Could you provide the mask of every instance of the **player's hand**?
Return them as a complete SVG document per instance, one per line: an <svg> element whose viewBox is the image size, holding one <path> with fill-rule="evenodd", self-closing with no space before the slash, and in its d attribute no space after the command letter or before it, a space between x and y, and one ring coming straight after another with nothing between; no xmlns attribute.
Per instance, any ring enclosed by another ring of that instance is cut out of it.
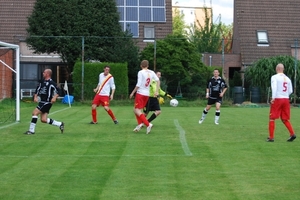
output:
<svg viewBox="0 0 300 200"><path fill-rule="evenodd" d="M276 99L271 98L270 103L273 104L275 100Z"/></svg>
<svg viewBox="0 0 300 200"><path fill-rule="evenodd" d="M171 99L173 98L171 95L167 94L166 95L167 97Z"/></svg>
<svg viewBox="0 0 300 200"><path fill-rule="evenodd" d="M96 93L97 92L97 88L93 89L94 92Z"/></svg>
<svg viewBox="0 0 300 200"><path fill-rule="evenodd" d="M55 103L56 102L56 98L54 96L51 100L51 103Z"/></svg>

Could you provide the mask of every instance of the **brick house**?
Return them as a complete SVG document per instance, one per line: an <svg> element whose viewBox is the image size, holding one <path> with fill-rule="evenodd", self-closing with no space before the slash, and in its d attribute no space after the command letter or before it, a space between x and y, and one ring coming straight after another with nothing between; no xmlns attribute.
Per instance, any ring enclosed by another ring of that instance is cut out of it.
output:
<svg viewBox="0 0 300 200"><path fill-rule="evenodd" d="M245 67L250 66L260 58L281 55L286 55L295 56L295 39L299 38L300 34L299 23L300 16L299 7L300 5L298 1L292 0L281 1L279 0L267 0L263 1L257 0L251 0L247 1L241 0L234 0L234 27L232 49L233 54L240 54L241 66ZM298 59L300 54L298 50Z"/></svg>
<svg viewBox="0 0 300 200"><path fill-rule="evenodd" d="M12 70L11 70L2 63L3 62L7 65L11 67L13 66L14 57L13 50L9 49L0 49L0 60L2 61L0 64L0 78L1 82L0 87L0 100L5 98L9 98L13 96L12 92L13 84L13 74Z"/></svg>
<svg viewBox="0 0 300 200"><path fill-rule="evenodd" d="M46 68L51 68L53 72L53 80L59 83L63 83L69 77L66 73L66 67L59 56L54 54L35 54L29 49L24 41L27 35L26 27L28 27L27 18L31 14L36 0L22 0L14 1L0 0L0 31L0 41L8 43L16 44L20 46L20 70L21 88L26 89L30 89L35 88L37 81L42 78L42 71ZM142 49L147 45L147 42L152 42L157 39L161 39L172 32L172 0L127 1L126 5L124 0L116 0L118 10L120 14L120 23L125 31L128 27L133 34L133 38L137 41L137 45ZM4 59L4 55L0 54L0 59Z"/></svg>

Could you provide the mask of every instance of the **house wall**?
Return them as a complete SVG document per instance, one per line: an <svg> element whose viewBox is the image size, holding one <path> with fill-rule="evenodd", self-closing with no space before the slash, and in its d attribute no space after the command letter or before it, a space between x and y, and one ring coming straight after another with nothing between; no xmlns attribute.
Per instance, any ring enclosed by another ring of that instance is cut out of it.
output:
<svg viewBox="0 0 300 200"><path fill-rule="evenodd" d="M12 98L13 94L12 95L13 79L13 73L10 69L0 62L0 99L8 98ZM14 68L14 64L13 61L14 59L13 52L14 54L13 50L0 49L0 60L2 61L9 66L9 67Z"/></svg>
<svg viewBox="0 0 300 200"><path fill-rule="evenodd" d="M216 66L220 67L224 67L223 70L223 75L225 79L229 80L229 71L230 67L242 67L240 58L241 58L240 54L224 54L224 60L222 54L205 53L204 55L203 53L203 57L202 59L204 64L208 66L216 67Z"/></svg>
<svg viewBox="0 0 300 200"><path fill-rule="evenodd" d="M172 33L172 2L171 0L167 0L165 1L166 5L166 22L164 23L153 23L155 22L144 23L140 22L139 25L139 38L137 38L133 39L137 42L137 46L142 50L146 47L148 43L146 42L144 42L144 27L148 26L152 26L155 27L155 39L162 39L166 37L167 35Z"/></svg>

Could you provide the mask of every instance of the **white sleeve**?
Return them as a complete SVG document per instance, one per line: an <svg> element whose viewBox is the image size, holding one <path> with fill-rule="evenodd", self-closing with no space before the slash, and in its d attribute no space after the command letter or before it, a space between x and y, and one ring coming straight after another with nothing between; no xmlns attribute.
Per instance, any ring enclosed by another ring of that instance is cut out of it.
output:
<svg viewBox="0 0 300 200"><path fill-rule="evenodd" d="M140 70L138 73L137 82L136 86L139 87L141 86L142 78L142 74Z"/></svg>
<svg viewBox="0 0 300 200"><path fill-rule="evenodd" d="M271 84L272 98L274 99L276 97L277 89L277 83L276 78L277 77L273 76L271 78Z"/></svg>
<svg viewBox="0 0 300 200"><path fill-rule="evenodd" d="M111 81L110 79L111 83L110 86L112 90L116 89L115 82L114 81L114 77L111 77Z"/></svg>
<svg viewBox="0 0 300 200"><path fill-rule="evenodd" d="M293 93L293 86L291 82L291 79L289 82L289 86L288 91L289 89L288 93L289 91L289 95Z"/></svg>

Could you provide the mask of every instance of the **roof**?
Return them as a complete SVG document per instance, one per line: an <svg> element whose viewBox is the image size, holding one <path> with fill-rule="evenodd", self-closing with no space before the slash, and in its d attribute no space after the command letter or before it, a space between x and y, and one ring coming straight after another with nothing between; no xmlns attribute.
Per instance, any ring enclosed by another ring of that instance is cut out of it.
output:
<svg viewBox="0 0 300 200"><path fill-rule="evenodd" d="M35 2L35 0L0 0L0 28L1 32L0 37L0 41L5 41L3 42L18 44L20 39L22 40L26 38L27 32L26 30L28 26L27 19L27 18L31 13L33 9Z"/></svg>
<svg viewBox="0 0 300 200"><path fill-rule="evenodd" d="M263 0L265 1L257 0L234 0L234 22L233 45L233 53L241 53L241 62L247 64L252 63L261 58L280 55L291 55L291 46L295 44L295 39L300 37L300 32L299 24L300 14L299 10L300 6L299 2L294 0L288 0L284 1L280 0ZM269 46L257 46L256 30L267 30L269 41Z"/></svg>

